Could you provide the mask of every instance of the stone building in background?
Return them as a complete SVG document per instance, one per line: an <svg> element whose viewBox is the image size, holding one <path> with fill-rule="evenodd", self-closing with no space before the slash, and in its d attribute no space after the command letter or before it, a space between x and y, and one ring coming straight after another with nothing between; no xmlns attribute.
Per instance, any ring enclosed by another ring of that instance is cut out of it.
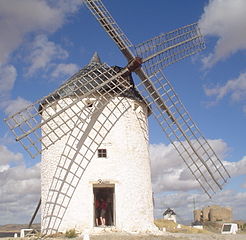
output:
<svg viewBox="0 0 246 240"><path fill-rule="evenodd" d="M207 222L231 222L232 220L232 208L228 207L224 207L216 205L212 205L212 206L205 207L201 209L195 210L194 211L194 221L197 222L197 221L202 223Z"/></svg>

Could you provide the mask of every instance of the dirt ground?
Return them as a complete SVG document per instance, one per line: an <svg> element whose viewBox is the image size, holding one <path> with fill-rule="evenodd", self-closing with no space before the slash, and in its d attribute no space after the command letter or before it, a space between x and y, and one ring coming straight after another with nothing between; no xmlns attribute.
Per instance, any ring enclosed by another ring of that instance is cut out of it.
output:
<svg viewBox="0 0 246 240"><path fill-rule="evenodd" d="M114 234L105 234L95 235L90 236L90 240L246 240L246 234L227 235L215 234L194 234L174 233L166 233L163 235L156 236L152 235L134 235Z"/></svg>
<svg viewBox="0 0 246 240"><path fill-rule="evenodd" d="M110 233L111 234L106 233L104 234L92 235L88 236L90 237L81 235L80 237L72 238L67 238L63 237L57 238L45 238L43 239L49 240L246 240L246 234L227 235L215 234L196 234L174 233L165 233L162 235L142 235L132 234ZM19 240L17 239L26 240L36 240L41 239L43 238L13 238L7 237L9 238L0 238L2 240Z"/></svg>

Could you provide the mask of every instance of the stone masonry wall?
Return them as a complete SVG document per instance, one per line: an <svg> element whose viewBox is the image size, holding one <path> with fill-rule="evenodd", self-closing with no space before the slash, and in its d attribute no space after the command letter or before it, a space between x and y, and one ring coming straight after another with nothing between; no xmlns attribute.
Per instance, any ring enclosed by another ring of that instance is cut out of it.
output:
<svg viewBox="0 0 246 240"><path fill-rule="evenodd" d="M224 207L215 205L211 206L209 206L204 208L200 210L194 210L194 220L196 221L205 222L209 221L213 222L220 221L225 222L232 221L232 209L228 207Z"/></svg>

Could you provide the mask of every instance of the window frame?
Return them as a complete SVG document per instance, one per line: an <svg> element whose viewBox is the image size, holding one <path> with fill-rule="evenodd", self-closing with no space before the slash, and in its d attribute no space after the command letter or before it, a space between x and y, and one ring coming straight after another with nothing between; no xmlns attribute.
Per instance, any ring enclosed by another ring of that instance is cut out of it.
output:
<svg viewBox="0 0 246 240"><path fill-rule="evenodd" d="M97 157L100 158L107 158L107 149L103 148L99 149L97 151Z"/></svg>

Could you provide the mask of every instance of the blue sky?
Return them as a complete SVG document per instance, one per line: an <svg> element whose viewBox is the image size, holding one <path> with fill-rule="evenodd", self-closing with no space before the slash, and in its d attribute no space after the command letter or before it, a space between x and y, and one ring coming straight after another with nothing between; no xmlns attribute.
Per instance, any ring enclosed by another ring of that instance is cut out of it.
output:
<svg viewBox="0 0 246 240"><path fill-rule="evenodd" d="M150 149L152 164L153 187L155 194L155 215L159 217L167 207L175 208L176 212L184 219L188 220L192 218L193 202L194 197L198 208L214 203L233 207L234 219L245 219L246 208L245 204L246 196L246 152L245 148L246 134L246 67L245 63L246 57L246 16L243 11L246 7L246 0L183 0L137 0L133 1L105 0L104 3L133 44L137 44L155 36L182 26L198 21L206 41L206 50L194 56L167 67L164 71L196 123L224 162L230 172L232 177L222 192L218 193L211 202L207 202L207 197L196 191L197 187L191 178L187 183L181 180L180 175L184 166L151 117L149 121L150 127ZM122 55L80 0L0 0L0 113L1 119L51 92L78 70L88 63L94 52L97 51L103 61L111 65L126 66L126 61ZM2 121L0 133L0 224L28 222L40 195L39 157L31 159L13 138Z"/></svg>

